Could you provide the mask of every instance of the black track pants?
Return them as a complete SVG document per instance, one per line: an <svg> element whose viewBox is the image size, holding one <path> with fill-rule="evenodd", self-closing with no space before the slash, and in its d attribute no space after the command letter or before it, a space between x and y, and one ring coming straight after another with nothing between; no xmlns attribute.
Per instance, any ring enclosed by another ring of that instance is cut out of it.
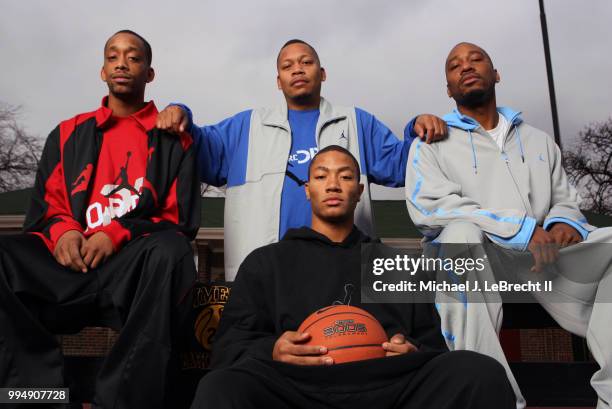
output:
<svg viewBox="0 0 612 409"><path fill-rule="evenodd" d="M427 360L422 366L410 369L409 359L401 357L383 358L386 362L380 360L366 361L329 367L297 367L276 362L247 359L230 368L213 371L204 377L198 387L192 409L217 409L280 408L317 409L322 408L375 409L515 409L515 397L502 365L491 358L469 351L444 352Z"/></svg>
<svg viewBox="0 0 612 409"><path fill-rule="evenodd" d="M54 334L75 332L86 325L109 326L120 330L119 338L107 357L97 380L94 407L109 408L160 408L170 405L168 391L173 371L178 370L173 341L178 324L188 314L190 300L187 296L194 284L196 275L191 248L187 239L176 232L165 231L135 239L98 268L86 273L75 272L58 264L38 237L26 234L0 237L0 386L5 387L63 387L63 358Z"/></svg>

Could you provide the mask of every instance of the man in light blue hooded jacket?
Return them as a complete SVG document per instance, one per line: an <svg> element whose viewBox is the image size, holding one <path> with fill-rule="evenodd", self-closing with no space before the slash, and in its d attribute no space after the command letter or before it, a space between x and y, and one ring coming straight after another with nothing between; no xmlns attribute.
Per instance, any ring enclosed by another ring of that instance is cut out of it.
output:
<svg viewBox="0 0 612 409"><path fill-rule="evenodd" d="M502 270L521 281L550 279L552 292L534 291L532 295L562 327L587 339L591 352L601 368L590 381L598 396L598 409L609 408L612 401L612 281L611 277L612 253L606 243L612 243L612 228L598 229L588 224L578 207L578 197L562 166L560 149L549 135L526 124L519 113L496 105L495 86L501 79L486 51L473 44L461 42L452 49L446 61L447 93L457 102L457 109L444 117L449 127L449 138L432 146L415 141L410 150L406 175L406 198L410 216L427 241L440 243L447 248L459 242L475 258L489 256L484 270L472 276L475 280L494 282ZM493 356L504 365L517 397L517 408L525 407L525 401L510 370L498 339L502 321L502 307L498 292L475 292L467 294L436 293L436 301L442 324L442 330L450 350L473 350ZM491 243L491 248L503 248L508 253L524 258L521 253L531 253L534 263L521 270L518 263L499 264L480 243Z"/></svg>

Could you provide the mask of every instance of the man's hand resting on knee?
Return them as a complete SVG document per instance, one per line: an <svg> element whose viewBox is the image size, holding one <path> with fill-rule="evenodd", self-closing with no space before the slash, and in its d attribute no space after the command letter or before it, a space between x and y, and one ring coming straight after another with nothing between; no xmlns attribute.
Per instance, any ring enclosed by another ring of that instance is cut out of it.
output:
<svg viewBox="0 0 612 409"><path fill-rule="evenodd" d="M63 266L68 267L75 271L87 272L87 267L83 260L81 252L86 240L81 232L74 230L69 230L60 237L55 247L53 254L57 262Z"/></svg>
<svg viewBox="0 0 612 409"><path fill-rule="evenodd" d="M530 270L534 272L541 272L545 265L552 264L557 260L559 253L559 247L555 240L554 236L549 232L538 226L537 225L528 245L528 249L531 253L534 259L535 264Z"/></svg>
<svg viewBox="0 0 612 409"><path fill-rule="evenodd" d="M70 230L63 234L58 241L53 254L58 263L75 271L88 272L88 268L96 268L108 259L114 253L113 245L111 240L105 233L101 232L96 233L87 240L80 231Z"/></svg>
<svg viewBox="0 0 612 409"><path fill-rule="evenodd" d="M86 265L93 269L105 262L113 253L113 243L106 233L102 232L97 232L90 237L83 246L81 254Z"/></svg>
<svg viewBox="0 0 612 409"><path fill-rule="evenodd" d="M565 223L554 223L549 231L555 241L561 248L565 247L582 242L583 240L582 236L576 229L569 225Z"/></svg>
<svg viewBox="0 0 612 409"><path fill-rule="evenodd" d="M408 341L403 334L398 333L393 336L389 341L382 344L383 348L386 352L386 357L405 354L418 351L417 347Z"/></svg>
<svg viewBox="0 0 612 409"><path fill-rule="evenodd" d="M303 345L310 339L310 334L306 333L301 333L293 331L286 331L279 337L274 346L273 355L274 360L296 365L333 365L333 358L328 356L324 356L327 352L327 348L322 346Z"/></svg>

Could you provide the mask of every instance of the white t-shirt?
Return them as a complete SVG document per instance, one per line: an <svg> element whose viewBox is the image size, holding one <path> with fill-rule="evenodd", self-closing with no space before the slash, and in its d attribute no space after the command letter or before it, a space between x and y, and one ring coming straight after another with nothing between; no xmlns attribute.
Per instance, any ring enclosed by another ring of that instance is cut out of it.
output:
<svg viewBox="0 0 612 409"><path fill-rule="evenodd" d="M508 121L502 114L498 114L499 118L498 123L496 127L492 129L487 131L499 147L501 151L503 149L504 141L509 129L511 124Z"/></svg>

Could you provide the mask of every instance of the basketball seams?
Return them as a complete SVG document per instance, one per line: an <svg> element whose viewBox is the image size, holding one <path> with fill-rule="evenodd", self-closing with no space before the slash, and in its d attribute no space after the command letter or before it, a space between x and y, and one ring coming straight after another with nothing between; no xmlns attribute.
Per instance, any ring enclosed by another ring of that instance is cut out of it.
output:
<svg viewBox="0 0 612 409"><path fill-rule="evenodd" d="M330 348L328 348L328 351L333 351L345 349L357 348L361 348L372 347L381 348L383 344L361 344L357 345L346 345Z"/></svg>

